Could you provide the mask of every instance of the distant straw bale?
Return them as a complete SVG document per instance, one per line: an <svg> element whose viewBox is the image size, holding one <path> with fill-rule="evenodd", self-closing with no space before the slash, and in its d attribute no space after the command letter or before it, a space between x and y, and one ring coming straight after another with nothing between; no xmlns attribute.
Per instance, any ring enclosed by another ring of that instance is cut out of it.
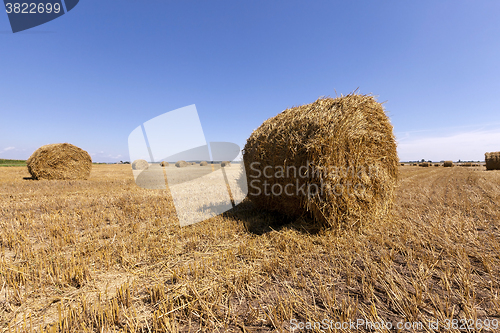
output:
<svg viewBox="0 0 500 333"><path fill-rule="evenodd" d="M159 164L163 167L168 167L169 165L169 163L164 161L163 161Z"/></svg>
<svg viewBox="0 0 500 333"><path fill-rule="evenodd" d="M486 169L489 170L500 170L500 152L492 152L488 153L485 153Z"/></svg>
<svg viewBox="0 0 500 333"><path fill-rule="evenodd" d="M452 161L445 161L443 165L445 167L453 167L454 165Z"/></svg>
<svg viewBox="0 0 500 333"><path fill-rule="evenodd" d="M34 179L65 180L88 179L92 168L92 160L90 156L85 150L68 143L60 143L46 145L41 147L34 152L27 161L28 171Z"/></svg>
<svg viewBox="0 0 500 333"><path fill-rule="evenodd" d="M405 164L403 163L399 164L402 166L405 166Z"/></svg>
<svg viewBox="0 0 500 333"><path fill-rule="evenodd" d="M413 163L412 166L418 166L418 164L417 163Z"/></svg>
<svg viewBox="0 0 500 333"><path fill-rule="evenodd" d="M191 164L189 164L189 163L183 160L181 160L175 163L176 168L177 167L186 167Z"/></svg>
<svg viewBox="0 0 500 333"><path fill-rule="evenodd" d="M319 225L338 227L358 227L367 222L372 222L387 214L393 201L393 194L397 181L399 160L392 126L381 104L369 95L353 94L336 98L321 98L311 104L290 108L267 120L251 134L243 150L243 157L248 187L248 198L258 207L297 218L309 215Z"/></svg>
<svg viewBox="0 0 500 333"><path fill-rule="evenodd" d="M231 166L230 161L225 161L221 162L221 167L229 167Z"/></svg>
<svg viewBox="0 0 500 333"><path fill-rule="evenodd" d="M473 166L471 162L464 162L466 163L461 163L460 166L465 167L469 167Z"/></svg>
<svg viewBox="0 0 500 333"><path fill-rule="evenodd" d="M145 170L149 168L149 164L146 160L142 159L137 159L139 160L135 160L132 164L132 169L135 170Z"/></svg>
<svg viewBox="0 0 500 333"><path fill-rule="evenodd" d="M418 165L421 167L429 167L430 165L430 163L428 162L423 162Z"/></svg>
<svg viewBox="0 0 500 333"><path fill-rule="evenodd" d="M436 163L435 162L434 167L438 167L441 165L438 163Z"/></svg>
<svg viewBox="0 0 500 333"><path fill-rule="evenodd" d="M205 161L201 161L203 162L200 162L200 166L206 166L209 164Z"/></svg>

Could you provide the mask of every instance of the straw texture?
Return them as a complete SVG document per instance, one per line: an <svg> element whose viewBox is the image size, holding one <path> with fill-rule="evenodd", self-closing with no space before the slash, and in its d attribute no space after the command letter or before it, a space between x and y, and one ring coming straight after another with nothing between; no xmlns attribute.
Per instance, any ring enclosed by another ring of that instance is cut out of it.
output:
<svg viewBox="0 0 500 333"><path fill-rule="evenodd" d="M139 160L135 160L132 164L132 169L135 170L145 170L149 168L149 164L146 160L140 159Z"/></svg>
<svg viewBox="0 0 500 333"><path fill-rule="evenodd" d="M181 160L175 163L176 168L177 167L186 167L191 164L183 160Z"/></svg>
<svg viewBox="0 0 500 333"><path fill-rule="evenodd" d="M392 126L381 104L376 101L373 96L353 94L336 98L321 98L313 103L288 109L274 117L267 120L251 134L243 150L243 156L248 186L248 197L257 207L282 213L292 217L309 216L318 224L330 227L354 227L386 215L392 203L394 189L397 182L399 160Z"/></svg>
<svg viewBox="0 0 500 333"><path fill-rule="evenodd" d="M452 161L445 161L443 165L445 166L443 167L453 167L454 165Z"/></svg>
<svg viewBox="0 0 500 333"><path fill-rule="evenodd" d="M68 143L60 143L46 145L41 147L34 152L27 161L28 171L34 179L65 180L88 179L92 168L92 160L90 156L85 150Z"/></svg>
<svg viewBox="0 0 500 333"><path fill-rule="evenodd" d="M492 152L488 153L485 153L486 169L489 170L500 170L500 152Z"/></svg>

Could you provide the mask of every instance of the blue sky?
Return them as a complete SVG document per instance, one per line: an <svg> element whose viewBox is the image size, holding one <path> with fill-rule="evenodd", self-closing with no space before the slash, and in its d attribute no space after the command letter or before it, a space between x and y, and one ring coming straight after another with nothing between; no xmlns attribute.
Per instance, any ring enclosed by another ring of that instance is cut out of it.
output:
<svg viewBox="0 0 500 333"><path fill-rule="evenodd" d="M26 158L41 145L67 141L89 151L95 161L110 162L128 159L128 136L137 126L158 115L192 104L196 105L207 141L229 141L243 146L247 137L266 119L291 106L309 103L324 95L346 94L358 88L361 93L374 93L385 106L393 124L401 160L432 159L475 160L484 159L484 151L500 151L500 23L500 2L496 0L462 1L385 1L381 0L351 1L206 0L202 1L132 0L82 0L72 11L55 20L29 30L12 34L6 13L0 16L0 158Z"/></svg>

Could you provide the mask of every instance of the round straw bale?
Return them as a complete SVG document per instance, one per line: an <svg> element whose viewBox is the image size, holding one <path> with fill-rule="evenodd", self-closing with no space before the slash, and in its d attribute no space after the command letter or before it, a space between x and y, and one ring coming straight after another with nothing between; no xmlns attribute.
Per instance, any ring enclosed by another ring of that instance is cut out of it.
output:
<svg viewBox="0 0 500 333"><path fill-rule="evenodd" d="M445 167L453 167L454 165L452 161L445 161L443 165Z"/></svg>
<svg viewBox="0 0 500 333"><path fill-rule="evenodd" d="M68 143L60 143L46 145L41 147L34 152L27 161L28 171L34 179L65 180L88 179L92 168L92 160L89 154L82 149Z"/></svg>
<svg viewBox="0 0 500 333"><path fill-rule="evenodd" d="M486 169L489 170L500 170L500 152L492 152L488 153L485 153Z"/></svg>
<svg viewBox="0 0 500 333"><path fill-rule="evenodd" d="M132 169L135 170L145 170L149 168L149 164L146 160L140 159L139 160L135 160L132 164Z"/></svg>
<svg viewBox="0 0 500 333"><path fill-rule="evenodd" d="M429 162L423 162L418 165L421 167L429 167L430 166Z"/></svg>
<svg viewBox="0 0 500 333"><path fill-rule="evenodd" d="M200 162L200 166L206 166L209 164L205 161L201 161L203 162Z"/></svg>
<svg viewBox="0 0 500 333"><path fill-rule="evenodd" d="M231 166L230 161L225 161L221 162L221 167L229 167Z"/></svg>
<svg viewBox="0 0 500 333"><path fill-rule="evenodd" d="M189 164L189 163L183 160L181 160L175 163L176 168L177 167L186 167L191 164Z"/></svg>
<svg viewBox="0 0 500 333"><path fill-rule="evenodd" d="M399 160L392 126L381 104L376 101L373 96L353 94L336 98L321 98L311 104L290 108L267 120L251 134L243 150L243 156L248 188L248 197L257 207L282 213L292 217L311 216L319 225L339 227L353 227L360 226L368 220L375 220L386 215L392 203L395 186L397 182Z"/></svg>
<svg viewBox="0 0 500 333"><path fill-rule="evenodd" d="M441 165L438 163L436 163L435 162L434 167L438 167Z"/></svg>
<svg viewBox="0 0 500 333"><path fill-rule="evenodd" d="M418 166L418 164L417 163L413 163L412 166Z"/></svg>
<svg viewBox="0 0 500 333"><path fill-rule="evenodd" d="M163 161L159 164L163 167L168 167L169 165L169 163L164 161Z"/></svg>
<svg viewBox="0 0 500 333"><path fill-rule="evenodd" d="M405 164L403 163L399 164L402 166L405 166Z"/></svg>

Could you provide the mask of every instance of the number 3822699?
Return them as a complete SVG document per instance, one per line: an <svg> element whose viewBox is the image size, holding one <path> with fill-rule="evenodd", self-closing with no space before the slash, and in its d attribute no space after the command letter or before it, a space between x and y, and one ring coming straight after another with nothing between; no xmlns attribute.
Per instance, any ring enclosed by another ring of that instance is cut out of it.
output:
<svg viewBox="0 0 500 333"><path fill-rule="evenodd" d="M53 4L49 3L37 3L39 4L33 3L6 3L6 10L8 14L13 13L33 14L44 13L59 13L61 10L61 5L58 3Z"/></svg>

